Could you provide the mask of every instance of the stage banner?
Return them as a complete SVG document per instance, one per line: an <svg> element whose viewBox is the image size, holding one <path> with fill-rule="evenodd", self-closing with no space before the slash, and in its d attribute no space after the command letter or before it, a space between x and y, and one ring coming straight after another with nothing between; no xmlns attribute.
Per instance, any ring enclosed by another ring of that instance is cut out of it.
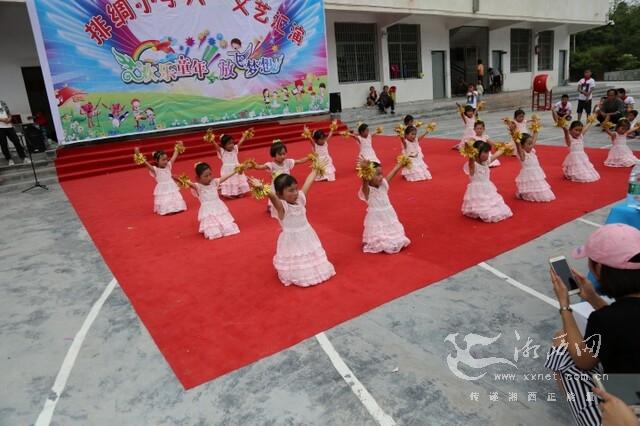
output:
<svg viewBox="0 0 640 426"><path fill-rule="evenodd" d="M27 0L44 75L47 82L54 119L61 143L70 143L164 130L323 112L328 110L325 20L322 0Z"/></svg>

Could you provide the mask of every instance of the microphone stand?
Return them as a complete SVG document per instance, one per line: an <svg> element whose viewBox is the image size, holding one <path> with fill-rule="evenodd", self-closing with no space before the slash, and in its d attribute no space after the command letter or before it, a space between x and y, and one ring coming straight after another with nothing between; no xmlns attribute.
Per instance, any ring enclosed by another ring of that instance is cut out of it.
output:
<svg viewBox="0 0 640 426"><path fill-rule="evenodd" d="M25 139L25 148L29 157L31 165L34 178L34 184L30 187L22 191L23 194L35 188L41 188L45 190L49 190L47 186L40 183L37 174L35 167L35 163L34 163L28 141L26 140L26 136L24 132L24 127L20 136Z"/></svg>

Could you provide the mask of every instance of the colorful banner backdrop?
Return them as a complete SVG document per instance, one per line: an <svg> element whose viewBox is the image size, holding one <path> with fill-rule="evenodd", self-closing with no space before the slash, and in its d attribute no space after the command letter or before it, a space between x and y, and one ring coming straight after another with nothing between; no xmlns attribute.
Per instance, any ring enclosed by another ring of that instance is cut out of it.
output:
<svg viewBox="0 0 640 426"><path fill-rule="evenodd" d="M29 0L35 30L44 73L48 67L50 75L46 77L56 98L53 112L62 144L169 129L326 111L328 106L325 24L322 0Z"/></svg>

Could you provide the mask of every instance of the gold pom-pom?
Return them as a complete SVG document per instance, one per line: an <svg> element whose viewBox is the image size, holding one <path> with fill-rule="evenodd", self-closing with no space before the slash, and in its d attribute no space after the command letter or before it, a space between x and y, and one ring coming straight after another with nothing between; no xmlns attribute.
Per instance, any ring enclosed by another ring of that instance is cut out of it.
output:
<svg viewBox="0 0 640 426"><path fill-rule="evenodd" d="M378 135L383 133L384 129L382 126L377 126L375 130L375 134Z"/></svg>
<svg viewBox="0 0 640 426"><path fill-rule="evenodd" d="M178 152L178 154L181 154L185 152L186 150L185 146L184 146L182 141L179 141L175 143L174 150Z"/></svg>
<svg viewBox="0 0 640 426"><path fill-rule="evenodd" d="M318 161L318 154L314 152L313 152L309 154L308 153L307 158L311 161Z"/></svg>
<svg viewBox="0 0 640 426"><path fill-rule="evenodd" d="M537 116L533 115L528 127L531 132L534 133L539 133L542 128L543 128L542 124L540 120Z"/></svg>
<svg viewBox="0 0 640 426"><path fill-rule="evenodd" d="M215 135L212 128L211 130L211 128L207 130L203 138L203 139L205 142L213 144L215 141Z"/></svg>
<svg viewBox="0 0 640 426"><path fill-rule="evenodd" d="M435 122L430 122L426 127L426 129L427 133L431 133L435 131L437 128L437 123Z"/></svg>
<svg viewBox="0 0 640 426"><path fill-rule="evenodd" d="M504 117L502 120L504 124L508 127L510 127L512 125L513 121L512 119L508 117Z"/></svg>
<svg viewBox="0 0 640 426"><path fill-rule="evenodd" d="M309 127L305 126L302 134L301 135L304 139L308 139L311 140L313 135L313 133Z"/></svg>
<svg viewBox="0 0 640 426"><path fill-rule="evenodd" d="M361 161L356 165L357 176L361 179L369 181L376 175L376 169L371 161Z"/></svg>
<svg viewBox="0 0 640 426"><path fill-rule="evenodd" d="M252 128L248 129L243 132L243 138L246 140L248 140L254 137L255 135L255 130Z"/></svg>
<svg viewBox="0 0 640 426"><path fill-rule="evenodd" d="M513 148L510 144L503 142L499 142L501 143L496 143L495 146L496 151L501 151L506 155L508 156L513 154Z"/></svg>
<svg viewBox="0 0 640 426"><path fill-rule="evenodd" d="M329 129L331 132L335 132L338 128L338 124L337 120L333 120L330 125L329 128Z"/></svg>
<svg viewBox="0 0 640 426"><path fill-rule="evenodd" d="M356 124L356 129L360 129L358 128L363 124L365 123L362 121L358 121Z"/></svg>
<svg viewBox="0 0 640 426"><path fill-rule="evenodd" d="M404 138L406 127L404 124L400 124L394 129L396 133L400 138Z"/></svg>
<svg viewBox="0 0 640 426"><path fill-rule="evenodd" d="M146 160L146 158L143 153L138 152L134 154L133 158L136 165L141 165L145 164Z"/></svg>
<svg viewBox="0 0 640 426"><path fill-rule="evenodd" d="M410 157L404 154L397 157L397 164L404 168L411 169L412 165L412 161Z"/></svg>
<svg viewBox="0 0 640 426"><path fill-rule="evenodd" d="M237 174L243 174L246 169L245 170L245 165L246 164L242 163L235 166L234 171Z"/></svg>
<svg viewBox="0 0 640 426"><path fill-rule="evenodd" d="M266 184L263 181L259 180L260 184L258 185L251 185L251 193L254 198L258 200L262 200L263 199L269 195L271 191L271 186Z"/></svg>
<svg viewBox="0 0 640 426"><path fill-rule="evenodd" d="M511 130L511 137L514 142L518 143L521 141L522 137L522 133L516 129L515 128L512 132Z"/></svg>
<svg viewBox="0 0 640 426"><path fill-rule="evenodd" d="M318 157L317 157L312 161L311 165L311 169L316 171L318 177L324 177L326 172L326 165L320 161Z"/></svg>
<svg viewBox="0 0 640 426"><path fill-rule="evenodd" d="M592 124L596 122L597 120L597 118L595 114L592 114L587 117L587 123Z"/></svg>
<svg viewBox="0 0 640 426"><path fill-rule="evenodd" d="M190 186L191 182L189 178L186 174L182 174L177 178L179 186L183 188L187 188Z"/></svg>
<svg viewBox="0 0 640 426"><path fill-rule="evenodd" d="M414 127L418 128L422 127L424 123L421 121L419 120L414 123Z"/></svg>
<svg viewBox="0 0 640 426"><path fill-rule="evenodd" d="M246 159L242 164L245 170L251 169L255 169L257 166L257 162L254 160L256 159Z"/></svg>
<svg viewBox="0 0 640 426"><path fill-rule="evenodd" d="M457 111L461 114L463 114L465 111L465 107L463 105L459 104L457 104Z"/></svg>
<svg viewBox="0 0 640 426"><path fill-rule="evenodd" d="M480 101L477 106L477 110L480 111L484 110L486 107L486 102L484 101Z"/></svg>
<svg viewBox="0 0 640 426"><path fill-rule="evenodd" d="M345 130L340 133L340 135L344 137L348 137L351 136L351 132L349 130Z"/></svg>
<svg viewBox="0 0 640 426"><path fill-rule="evenodd" d="M566 128L568 124L568 121L563 117L558 117L555 126L561 128Z"/></svg>
<svg viewBox="0 0 640 426"><path fill-rule="evenodd" d="M615 124L609 121L606 121L602 123L602 128L608 130L615 128Z"/></svg>
<svg viewBox="0 0 640 426"><path fill-rule="evenodd" d="M472 139L470 139L470 140L460 146L459 151L462 156L466 158L474 158L478 155L479 151L472 145L476 142Z"/></svg>

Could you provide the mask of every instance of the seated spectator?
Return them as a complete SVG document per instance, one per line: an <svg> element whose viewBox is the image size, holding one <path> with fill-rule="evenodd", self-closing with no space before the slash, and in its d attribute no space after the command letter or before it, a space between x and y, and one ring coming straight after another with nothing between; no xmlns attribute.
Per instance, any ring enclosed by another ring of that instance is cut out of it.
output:
<svg viewBox="0 0 640 426"><path fill-rule="evenodd" d="M609 121L614 124L625 115L627 109L623 101L618 96L618 92L614 89L608 89L606 99L602 102L602 106L597 110L597 118L599 122Z"/></svg>
<svg viewBox="0 0 640 426"><path fill-rule="evenodd" d="M589 269L599 282L604 293L617 300L610 305L596 293L592 284L577 272L573 271L582 298L591 304L594 309L587 321L585 339L579 329L572 313L567 287L552 269L551 276L554 291L560 306L560 314L563 327L556 335L544 366L557 372L564 391L576 397L568 400L578 425L601 425L601 413L592 392L593 384L592 374L640 374L640 230L625 224L609 224L602 227L590 235L585 245L575 250L573 254L574 258L588 258Z"/></svg>
<svg viewBox="0 0 640 426"><path fill-rule="evenodd" d="M631 110L627 112L626 117L628 121L629 119L630 125L630 129L634 129L638 125L639 119L637 110ZM638 136L639 132L635 131L627 135L628 138L634 138Z"/></svg>
<svg viewBox="0 0 640 426"><path fill-rule="evenodd" d="M563 118L568 121L571 121L572 105L569 101L569 95L563 94L560 101L555 104L554 109L557 116Z"/></svg>
<svg viewBox="0 0 640 426"><path fill-rule="evenodd" d="M389 91L389 86L385 85L383 88L383 92L379 95L377 102L378 107L381 113L386 113L386 108L390 108L392 114L395 114L395 103Z"/></svg>
<svg viewBox="0 0 640 426"><path fill-rule="evenodd" d="M366 100L366 105L370 107L375 106L378 98L378 95L376 90L374 86L369 87L369 93Z"/></svg>
<svg viewBox="0 0 640 426"><path fill-rule="evenodd" d="M629 96L627 96L626 91L627 90L623 88L619 88L620 89L617 89L619 99L622 100L626 107L626 111L633 110L634 108L635 101L633 97Z"/></svg>

